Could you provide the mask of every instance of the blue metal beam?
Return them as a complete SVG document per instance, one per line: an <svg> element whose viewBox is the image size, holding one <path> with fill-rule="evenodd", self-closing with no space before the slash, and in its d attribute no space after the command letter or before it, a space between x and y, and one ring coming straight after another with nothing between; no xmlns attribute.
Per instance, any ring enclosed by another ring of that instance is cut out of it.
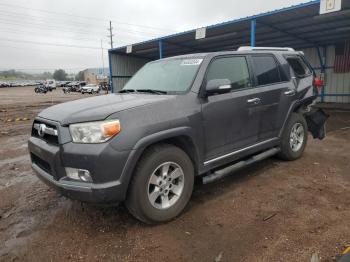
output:
<svg viewBox="0 0 350 262"><path fill-rule="evenodd" d="M161 38L159 41L159 59L162 59L163 57L163 41Z"/></svg>
<svg viewBox="0 0 350 262"><path fill-rule="evenodd" d="M255 47L255 43L256 27L256 19L252 19L251 22L251 30L250 28L251 32L250 31L251 35L251 39L250 37L251 43L250 45L253 47Z"/></svg>
<svg viewBox="0 0 350 262"><path fill-rule="evenodd" d="M321 72L323 75L323 77L325 72L326 54L326 48L324 48L324 60L322 56L320 47L317 47L317 52L321 68ZM321 93L320 98L321 96L321 102L324 102L325 94L325 85L322 85L321 89Z"/></svg>
<svg viewBox="0 0 350 262"><path fill-rule="evenodd" d="M109 68L109 84L111 88L111 92L114 93L113 82L112 77L112 73L111 58L111 51L108 51Z"/></svg>
<svg viewBox="0 0 350 262"><path fill-rule="evenodd" d="M324 96L337 97L346 97L350 96L350 94L342 93L332 93L328 94L324 94ZM322 95L319 96L322 98Z"/></svg>

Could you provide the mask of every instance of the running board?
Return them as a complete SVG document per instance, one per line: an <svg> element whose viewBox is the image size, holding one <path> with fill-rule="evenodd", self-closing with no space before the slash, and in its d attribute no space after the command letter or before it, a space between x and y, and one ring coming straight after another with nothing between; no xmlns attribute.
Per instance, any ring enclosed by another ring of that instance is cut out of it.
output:
<svg viewBox="0 0 350 262"><path fill-rule="evenodd" d="M203 178L203 184L207 184L231 174L235 171L244 167L252 164L261 160L265 159L274 155L280 151L280 148L272 148L268 150L253 156L245 160L236 163L232 165L216 171L204 177Z"/></svg>

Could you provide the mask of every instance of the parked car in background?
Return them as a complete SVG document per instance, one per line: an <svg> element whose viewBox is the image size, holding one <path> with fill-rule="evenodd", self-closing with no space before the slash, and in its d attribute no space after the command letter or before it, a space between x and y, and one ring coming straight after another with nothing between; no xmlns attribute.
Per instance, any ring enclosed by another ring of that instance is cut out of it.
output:
<svg viewBox="0 0 350 262"><path fill-rule="evenodd" d="M80 88L81 88L80 82L76 81L73 81L66 85L67 88L69 88L70 92L80 92Z"/></svg>
<svg viewBox="0 0 350 262"><path fill-rule="evenodd" d="M0 82L0 87L9 87L9 84L6 82Z"/></svg>
<svg viewBox="0 0 350 262"><path fill-rule="evenodd" d="M95 93L99 93L100 87L98 85L92 84L88 84L86 85L81 87L81 93L83 94L88 93L92 94Z"/></svg>
<svg viewBox="0 0 350 262"><path fill-rule="evenodd" d="M45 85L39 85L37 86L36 86L34 90L36 94L37 93L42 93L46 94L48 91L52 91L52 89Z"/></svg>
<svg viewBox="0 0 350 262"><path fill-rule="evenodd" d="M46 79L45 85L48 89L53 90L51 89L56 89L57 85L56 86L56 81L53 79L48 79L47 81Z"/></svg>
<svg viewBox="0 0 350 262"><path fill-rule="evenodd" d="M201 176L203 182L208 183L232 174L238 169L277 154L283 160L296 160L302 156L308 140L308 131L315 138L323 139L325 135L324 126L327 116L322 110L312 107L318 96L318 88L322 85L302 53L289 48L242 48L237 51L228 51L178 56L149 62L134 75L119 93L68 102L45 109L35 118L28 144L33 169L43 181L70 198L97 203L115 203L124 201L129 211L139 220L151 224L169 221L181 213L191 197L195 176Z"/></svg>

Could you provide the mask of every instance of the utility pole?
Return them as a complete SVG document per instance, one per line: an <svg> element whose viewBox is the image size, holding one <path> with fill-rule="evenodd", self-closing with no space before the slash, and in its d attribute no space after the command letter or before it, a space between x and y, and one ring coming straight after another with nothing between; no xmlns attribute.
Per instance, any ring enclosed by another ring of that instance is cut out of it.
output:
<svg viewBox="0 0 350 262"><path fill-rule="evenodd" d="M113 48L113 37L112 28L113 30L112 26L112 22L110 20L109 25L109 29L110 35L109 33L110 40L111 48Z"/></svg>
<svg viewBox="0 0 350 262"><path fill-rule="evenodd" d="M104 77L104 56L103 45L103 41L101 38L101 50L102 64L102 74Z"/></svg>
<svg viewBox="0 0 350 262"><path fill-rule="evenodd" d="M102 66L102 72L101 76L104 81L105 76L104 71L104 56L103 45L103 41L101 38L101 50ZM108 92L108 87L107 89L107 94ZM104 84L102 84L103 87ZM103 83L105 82L101 82Z"/></svg>
<svg viewBox="0 0 350 262"><path fill-rule="evenodd" d="M109 25L109 34L111 49L113 49L113 35L114 37L113 32L112 22L110 20ZM107 85L107 93L108 95L108 90L109 88ZM102 43L101 46L102 48ZM111 75L110 78L112 77ZM110 82L112 82L111 80Z"/></svg>

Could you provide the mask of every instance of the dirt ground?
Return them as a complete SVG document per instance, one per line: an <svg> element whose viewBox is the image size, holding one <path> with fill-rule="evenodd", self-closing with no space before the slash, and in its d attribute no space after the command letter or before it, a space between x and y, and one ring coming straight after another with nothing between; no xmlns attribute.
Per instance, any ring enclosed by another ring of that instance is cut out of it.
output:
<svg viewBox="0 0 350 262"><path fill-rule="evenodd" d="M64 95L61 89L47 94L34 94L32 87L21 88L0 88L0 261L250 261L310 261L312 254L317 253L322 261L333 261L350 243L350 111L327 109L331 117L327 124L328 136L324 141L314 140L310 137L308 145L302 159L292 162L284 162L274 158L266 160L224 179L208 185L197 183L191 200L184 213L174 221L156 226L147 226L139 222L129 215L123 206L115 207L94 206L72 201L58 194L38 180L31 169L27 149L27 140L30 134L32 119L40 110L53 104L88 96L76 94ZM30 121L4 122L4 119L29 117Z"/></svg>

